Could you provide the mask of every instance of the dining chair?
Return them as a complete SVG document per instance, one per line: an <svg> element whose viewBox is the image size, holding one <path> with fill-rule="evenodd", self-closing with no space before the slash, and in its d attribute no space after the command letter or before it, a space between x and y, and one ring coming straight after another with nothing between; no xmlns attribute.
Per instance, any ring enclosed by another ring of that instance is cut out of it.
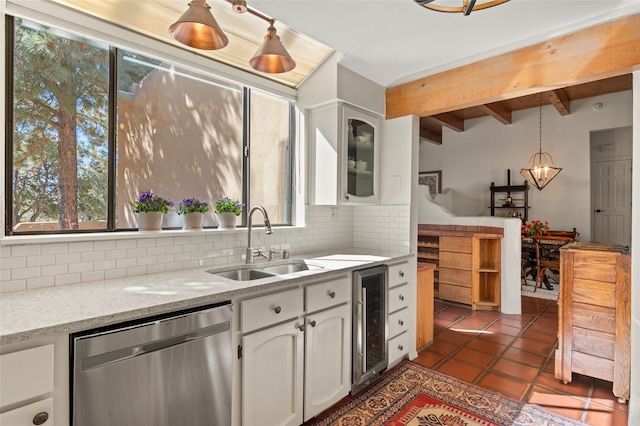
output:
<svg viewBox="0 0 640 426"><path fill-rule="evenodd" d="M580 234L574 227L572 231L556 230L547 230L545 234L545 235L550 236L554 236L567 237L572 238L573 242L578 241L578 238Z"/></svg>
<svg viewBox="0 0 640 426"><path fill-rule="evenodd" d="M549 235L545 235L543 236L533 236L532 238L535 244L536 252L536 265L537 269L536 274L536 283L534 288L534 292L541 286L545 278L545 273L547 270L560 271L560 248L566 244L576 241L569 237Z"/></svg>

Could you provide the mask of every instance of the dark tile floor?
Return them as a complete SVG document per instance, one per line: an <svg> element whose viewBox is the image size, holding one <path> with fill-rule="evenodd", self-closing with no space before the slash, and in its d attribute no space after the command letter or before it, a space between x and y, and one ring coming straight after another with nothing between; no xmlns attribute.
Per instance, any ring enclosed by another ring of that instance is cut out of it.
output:
<svg viewBox="0 0 640 426"><path fill-rule="evenodd" d="M507 315L496 312L472 311L469 307L435 301L434 343L421 352L414 361L433 369L483 387L492 389L523 401L537 404L551 410L593 425L602 426L619 426L627 424L627 405L619 404L612 392L612 383L580 375L574 373L572 382L566 385L554 377L554 353L557 343L557 302L522 296L522 315Z"/></svg>

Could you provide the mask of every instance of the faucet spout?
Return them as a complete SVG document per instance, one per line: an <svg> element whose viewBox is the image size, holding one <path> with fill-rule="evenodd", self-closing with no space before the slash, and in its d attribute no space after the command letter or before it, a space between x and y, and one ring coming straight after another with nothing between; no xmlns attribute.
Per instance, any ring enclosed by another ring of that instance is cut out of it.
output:
<svg viewBox="0 0 640 426"><path fill-rule="evenodd" d="M265 231L267 235L272 234L272 230L269 218L265 208L259 205L257 205L250 209L248 216L248 222L247 226L248 230L248 236L246 254L246 264L252 264L254 261L254 257L252 243L251 241L252 237L252 214L257 210L261 211L263 216L264 220Z"/></svg>

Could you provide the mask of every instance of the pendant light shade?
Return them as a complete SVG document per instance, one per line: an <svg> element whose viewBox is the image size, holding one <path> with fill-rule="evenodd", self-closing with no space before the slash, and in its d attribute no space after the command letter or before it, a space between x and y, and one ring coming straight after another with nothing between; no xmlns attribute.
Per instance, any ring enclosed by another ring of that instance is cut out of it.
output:
<svg viewBox="0 0 640 426"><path fill-rule="evenodd" d="M527 168L521 169L521 175L530 183L535 186L538 190L542 190L562 169L562 168L554 166L552 156L546 152L543 152L541 147L542 135L542 107L540 104L540 109L539 146L539 151L530 158Z"/></svg>
<svg viewBox="0 0 640 426"><path fill-rule="evenodd" d="M169 32L174 39L188 46L204 50L215 50L225 47L228 43L228 39L214 18L210 11L210 7L205 0L192 0L189 4L189 9L173 24L169 28Z"/></svg>
<svg viewBox="0 0 640 426"><path fill-rule="evenodd" d="M280 40L280 37L276 34L276 30L273 24L274 20L270 20L268 30L263 42L256 53L249 62L252 67L259 71L267 73L281 73L290 71L295 68L296 64L287 51Z"/></svg>

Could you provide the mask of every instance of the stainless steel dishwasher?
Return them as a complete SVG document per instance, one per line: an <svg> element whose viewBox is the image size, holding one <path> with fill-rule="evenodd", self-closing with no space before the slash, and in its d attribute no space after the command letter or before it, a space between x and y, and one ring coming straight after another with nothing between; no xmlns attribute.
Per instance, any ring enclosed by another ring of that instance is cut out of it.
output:
<svg viewBox="0 0 640 426"><path fill-rule="evenodd" d="M232 304L219 305L131 322L114 328L92 330L71 335L73 355L72 417L74 426L231 426L232 353L231 342Z"/></svg>

